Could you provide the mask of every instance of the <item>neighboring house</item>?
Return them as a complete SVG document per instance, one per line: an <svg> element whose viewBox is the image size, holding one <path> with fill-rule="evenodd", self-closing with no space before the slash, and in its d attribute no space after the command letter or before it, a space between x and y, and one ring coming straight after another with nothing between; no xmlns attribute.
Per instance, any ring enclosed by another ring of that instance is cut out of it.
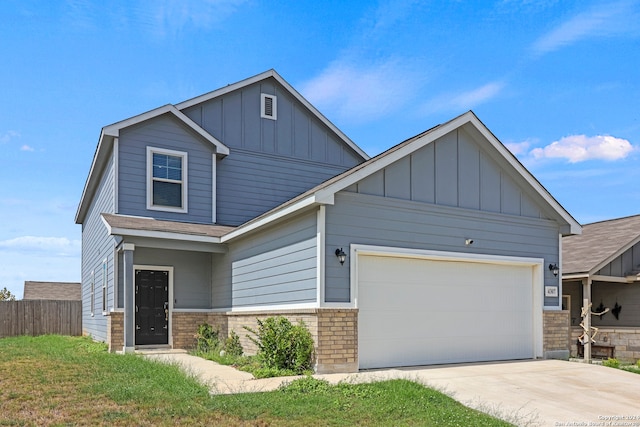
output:
<svg viewBox="0 0 640 427"><path fill-rule="evenodd" d="M352 372L362 368L567 356L568 313L561 310L560 281L547 266L560 262L560 237L580 232L580 226L494 136L471 111L404 142L371 159L273 70L176 105L168 105L103 128L76 217L83 230L83 258L84 332L109 343L111 349L128 351L145 346L191 347L197 324L208 321L225 334L236 331L249 351L253 350L242 325L255 325L256 319L279 314L305 322L315 338L317 372Z"/></svg>
<svg viewBox="0 0 640 427"><path fill-rule="evenodd" d="M631 360L640 359L640 215L636 215L584 225L582 235L563 237L562 279L565 304L570 311L572 331L572 354L577 354L577 338L582 333L581 322L581 310L585 299L592 304L592 311L598 313L609 307L609 312L601 316L592 315L591 324L599 329L595 339L597 345L614 345L616 358Z"/></svg>
<svg viewBox="0 0 640 427"><path fill-rule="evenodd" d="M82 292L81 283L69 282L52 282L30 281L25 281L24 284L23 300L69 300L82 301Z"/></svg>

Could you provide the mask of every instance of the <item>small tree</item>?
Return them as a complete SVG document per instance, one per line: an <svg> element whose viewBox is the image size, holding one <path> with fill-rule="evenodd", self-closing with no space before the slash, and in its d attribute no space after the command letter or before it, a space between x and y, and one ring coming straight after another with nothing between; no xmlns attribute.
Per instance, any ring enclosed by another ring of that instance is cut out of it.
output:
<svg viewBox="0 0 640 427"><path fill-rule="evenodd" d="M4 288L0 290L0 301L14 301L16 300L15 295L13 295L5 286Z"/></svg>

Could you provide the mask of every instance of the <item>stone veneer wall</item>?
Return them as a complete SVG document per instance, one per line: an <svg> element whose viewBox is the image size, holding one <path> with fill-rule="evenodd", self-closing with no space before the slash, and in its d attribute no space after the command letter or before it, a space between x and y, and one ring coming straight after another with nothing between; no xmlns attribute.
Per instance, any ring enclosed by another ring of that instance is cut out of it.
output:
<svg viewBox="0 0 640 427"><path fill-rule="evenodd" d="M321 374L326 373L347 373L358 372L358 309L323 309L318 311L318 336L316 352L316 372Z"/></svg>
<svg viewBox="0 0 640 427"><path fill-rule="evenodd" d="M284 316L294 324L303 321L314 339L316 356L315 367L316 373L349 373L358 371L357 334L357 323L358 309L338 309L325 308L321 309L282 310L274 311L246 312L227 313L228 325L228 332L234 331L239 337L246 354L255 354L257 349L255 345L247 336L248 332L243 327L248 326L254 330L258 327L256 319L263 320L268 317L275 316Z"/></svg>
<svg viewBox="0 0 640 427"><path fill-rule="evenodd" d="M199 312L184 312L174 311L171 318L172 322L172 330L173 348L182 349L194 349L197 341L195 336L198 326L205 323L209 324L219 331L220 337L227 337L227 325L225 313Z"/></svg>
<svg viewBox="0 0 640 427"><path fill-rule="evenodd" d="M110 312L107 318L107 341L109 352L122 351L124 346L124 312Z"/></svg>
<svg viewBox="0 0 640 427"><path fill-rule="evenodd" d="M596 344L611 345L615 345L614 356L617 359L630 362L635 362L640 359L640 328L626 327L613 328L611 327L598 327L598 332L595 338ZM572 357L577 357L577 340L583 331L581 327L572 327L571 352Z"/></svg>
<svg viewBox="0 0 640 427"><path fill-rule="evenodd" d="M569 359L570 350L569 319L570 313L568 310L560 310L556 311L543 311L543 353L545 358L554 359Z"/></svg>

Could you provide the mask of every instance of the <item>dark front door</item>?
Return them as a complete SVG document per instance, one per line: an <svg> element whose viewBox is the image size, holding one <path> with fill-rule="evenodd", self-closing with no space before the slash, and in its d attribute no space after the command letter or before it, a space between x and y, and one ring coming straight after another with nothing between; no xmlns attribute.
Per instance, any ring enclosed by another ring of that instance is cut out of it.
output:
<svg viewBox="0 0 640 427"><path fill-rule="evenodd" d="M168 310L169 306L168 291L169 282L168 271L142 270L136 270L135 286L136 290L135 295L135 322L136 326L135 339L135 345L149 345L168 344Z"/></svg>

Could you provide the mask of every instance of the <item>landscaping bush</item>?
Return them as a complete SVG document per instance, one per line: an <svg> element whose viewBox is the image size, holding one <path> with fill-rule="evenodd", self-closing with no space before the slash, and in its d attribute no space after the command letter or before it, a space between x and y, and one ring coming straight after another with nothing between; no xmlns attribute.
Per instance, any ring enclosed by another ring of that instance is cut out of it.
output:
<svg viewBox="0 0 640 427"><path fill-rule="evenodd" d="M603 361L603 366L605 366L614 368L618 368L620 367L620 363L618 359L612 358L614 359L610 358L608 359Z"/></svg>
<svg viewBox="0 0 640 427"><path fill-rule="evenodd" d="M225 353L230 356L238 357L243 355L243 348L240 342L239 336L232 330L229 336L225 342Z"/></svg>
<svg viewBox="0 0 640 427"><path fill-rule="evenodd" d="M288 370L296 374L300 374L312 369L314 346L313 338L302 320L298 325L294 325L283 316L267 318L263 321L257 319L258 327L257 331L245 325L245 329L252 333L255 337L248 335L249 339L257 345L258 349L257 356L263 368L269 369Z"/></svg>
<svg viewBox="0 0 640 427"><path fill-rule="evenodd" d="M215 329L210 324L205 323L198 326L198 330L195 336L197 340L197 350L204 353L214 351L218 349L220 343L219 340L219 331Z"/></svg>

